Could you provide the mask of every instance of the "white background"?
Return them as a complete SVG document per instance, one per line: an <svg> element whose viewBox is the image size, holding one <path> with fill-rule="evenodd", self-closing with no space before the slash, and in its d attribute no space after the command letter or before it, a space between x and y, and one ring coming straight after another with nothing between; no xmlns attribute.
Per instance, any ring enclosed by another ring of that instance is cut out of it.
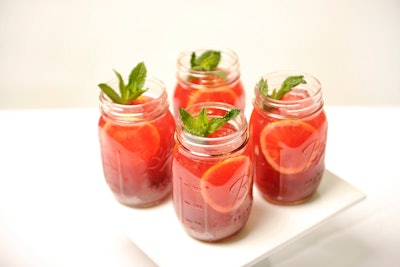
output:
<svg viewBox="0 0 400 267"><path fill-rule="evenodd" d="M108 81L114 77L113 69L120 71L125 77L138 62L144 61L149 72L165 81L170 98L175 84L176 58L182 50L200 48L231 48L238 53L241 65L242 79L247 91L247 102L250 106L254 85L263 74L279 69L295 69L313 74L322 82L326 105L400 105L400 0L347 0L325 1L304 0L300 1L278 0L273 1L259 0L205 0L201 1L117 0L0 0L0 108L83 107L96 107L98 103L98 83Z"/></svg>

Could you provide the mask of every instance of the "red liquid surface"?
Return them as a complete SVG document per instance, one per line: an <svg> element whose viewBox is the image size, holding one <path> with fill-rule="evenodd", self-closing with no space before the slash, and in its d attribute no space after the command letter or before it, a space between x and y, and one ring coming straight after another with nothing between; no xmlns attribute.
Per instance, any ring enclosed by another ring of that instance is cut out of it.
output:
<svg viewBox="0 0 400 267"><path fill-rule="evenodd" d="M303 202L309 198L317 189L320 183L325 167L324 161L327 132L327 122L325 114L323 110L301 119L295 120L290 119L286 120L280 120L266 116L263 111L256 107L253 111L250 120L250 130L254 152L255 180L256 186L266 200L273 203L280 204L294 204ZM307 96L300 91L295 89L286 95L282 100L302 99ZM287 110L283 109L274 111L282 114L286 114Z"/></svg>
<svg viewBox="0 0 400 267"><path fill-rule="evenodd" d="M230 104L244 111L245 105L245 94L243 86L240 79L228 84L223 78L216 77L196 78L188 78L187 84L179 80L176 85L173 97L173 104L175 117L179 114L179 108L185 108L193 104L204 102L222 102ZM202 85L200 88L197 86Z"/></svg>
<svg viewBox="0 0 400 267"><path fill-rule="evenodd" d="M250 150L246 150L241 153L222 158L210 157L207 159L194 156L184 151L179 146L175 146L173 157L173 202L176 214L181 223L190 236L200 240L213 242L228 238L241 230L247 221L250 213L253 199L252 194L252 171L250 154ZM222 128L213 135L215 137L225 134L231 130Z"/></svg>
<svg viewBox="0 0 400 267"><path fill-rule="evenodd" d="M174 144L173 138L175 127L175 122L173 117L169 111L154 120L125 125L116 123L101 117L98 124L104 175L108 185L118 201L129 206L143 207L157 204L170 194L171 188L171 156Z"/></svg>

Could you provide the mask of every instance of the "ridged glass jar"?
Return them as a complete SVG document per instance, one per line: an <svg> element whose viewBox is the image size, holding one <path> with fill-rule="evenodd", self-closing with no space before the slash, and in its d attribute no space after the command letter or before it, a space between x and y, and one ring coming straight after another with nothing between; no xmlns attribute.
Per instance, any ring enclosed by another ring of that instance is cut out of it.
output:
<svg viewBox="0 0 400 267"><path fill-rule="evenodd" d="M327 119L323 107L323 100L320 82L309 74L293 71L277 71L261 77L268 82L270 93L274 88L279 89L286 77L302 75L307 83L295 87L280 100L273 99L261 93L257 84L254 90L254 106L249 123L252 140L252 147L254 155L255 179L255 185L267 201L275 204L288 205L301 203L310 198L317 189L323 176L325 168L325 150L327 138Z"/></svg>
<svg viewBox="0 0 400 267"><path fill-rule="evenodd" d="M134 207L144 207L156 205L171 194L171 156L174 144L175 121L169 109L168 99L164 82L154 77L146 79L144 87L149 89L131 104L123 105L112 102L104 93L100 91L100 110L101 114L98 124L98 130L104 174L107 184L118 201L123 204ZM112 81L111 86L118 87L118 81Z"/></svg>
<svg viewBox="0 0 400 267"><path fill-rule="evenodd" d="M176 144L173 154L172 168L173 174L173 205L177 216L183 227L190 236L196 239L211 242L222 240L232 236L243 228L247 221L252 207L253 197L252 193L253 177L253 172L250 146L248 145L249 137L247 121L242 111L238 116L231 120L215 132L207 137L201 137L193 135L185 131L181 120L177 119L176 138ZM189 113L196 117L203 107L205 108L209 118L223 116L235 106L222 103L212 102L192 105L186 109Z"/></svg>
<svg viewBox="0 0 400 267"><path fill-rule="evenodd" d="M178 56L177 65L177 80L173 97L173 110L175 117L179 116L178 109L187 107L194 104L204 102L221 102L233 105L244 112L245 105L245 91L240 76L239 60L237 55L234 51L227 49L217 51L221 53L221 59L217 69L212 71L199 71L191 69L191 57L193 52L198 56L209 50L206 49L199 49L192 51L184 51Z"/></svg>

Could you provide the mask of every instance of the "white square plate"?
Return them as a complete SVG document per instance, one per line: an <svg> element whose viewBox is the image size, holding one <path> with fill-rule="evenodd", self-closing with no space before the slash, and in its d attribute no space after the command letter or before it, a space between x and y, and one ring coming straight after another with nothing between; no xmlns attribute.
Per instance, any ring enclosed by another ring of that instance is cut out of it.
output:
<svg viewBox="0 0 400 267"><path fill-rule="evenodd" d="M135 209L124 207L123 215L126 226L126 233L133 242L159 266L250 266L266 258L289 242L301 237L326 220L365 198L365 194L331 172L326 170L320 186L315 195L306 203L294 206L279 206L270 204L263 200L257 189L254 187L254 200L252 212L246 226L234 237L219 243L207 243L198 241L188 236L181 226L174 212L172 201L168 201L158 206L145 209Z"/></svg>

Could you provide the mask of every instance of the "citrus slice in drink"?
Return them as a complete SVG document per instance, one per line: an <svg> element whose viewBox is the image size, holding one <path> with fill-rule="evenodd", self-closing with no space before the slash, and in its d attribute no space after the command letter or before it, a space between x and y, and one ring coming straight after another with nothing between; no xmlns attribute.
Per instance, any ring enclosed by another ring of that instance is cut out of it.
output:
<svg viewBox="0 0 400 267"><path fill-rule="evenodd" d="M293 174L301 172L307 168L315 156L315 150L318 146L316 145L317 139L315 134L316 130L309 124L304 122L291 120L283 120L269 123L262 129L260 136L260 142L261 150L267 162L277 171L284 174Z"/></svg>
<svg viewBox="0 0 400 267"><path fill-rule="evenodd" d="M138 105L146 103L151 101L152 99L152 98L145 96L142 95L137 98L133 100L131 100L125 105Z"/></svg>
<svg viewBox="0 0 400 267"><path fill-rule="evenodd" d="M250 160L248 156L241 155L236 157L226 159L209 168L203 175L200 184L201 193L206 203L215 210L222 213L226 213L235 210L242 204L246 197L251 185L251 177L249 177L250 169Z"/></svg>
<svg viewBox="0 0 400 267"><path fill-rule="evenodd" d="M136 153L142 160L147 161L151 160L155 155L158 151L160 146L160 134L155 126L147 122L138 123L134 125L125 126L108 123L106 122L103 128L103 132L108 135L116 142L120 144L127 150Z"/></svg>
<svg viewBox="0 0 400 267"><path fill-rule="evenodd" d="M224 87L211 88L201 89L195 89L195 90L190 96L188 101L187 106L189 106L196 103L211 102L222 102L227 103L233 105L235 105L238 97L237 96L235 92L230 88L226 86L222 86Z"/></svg>

